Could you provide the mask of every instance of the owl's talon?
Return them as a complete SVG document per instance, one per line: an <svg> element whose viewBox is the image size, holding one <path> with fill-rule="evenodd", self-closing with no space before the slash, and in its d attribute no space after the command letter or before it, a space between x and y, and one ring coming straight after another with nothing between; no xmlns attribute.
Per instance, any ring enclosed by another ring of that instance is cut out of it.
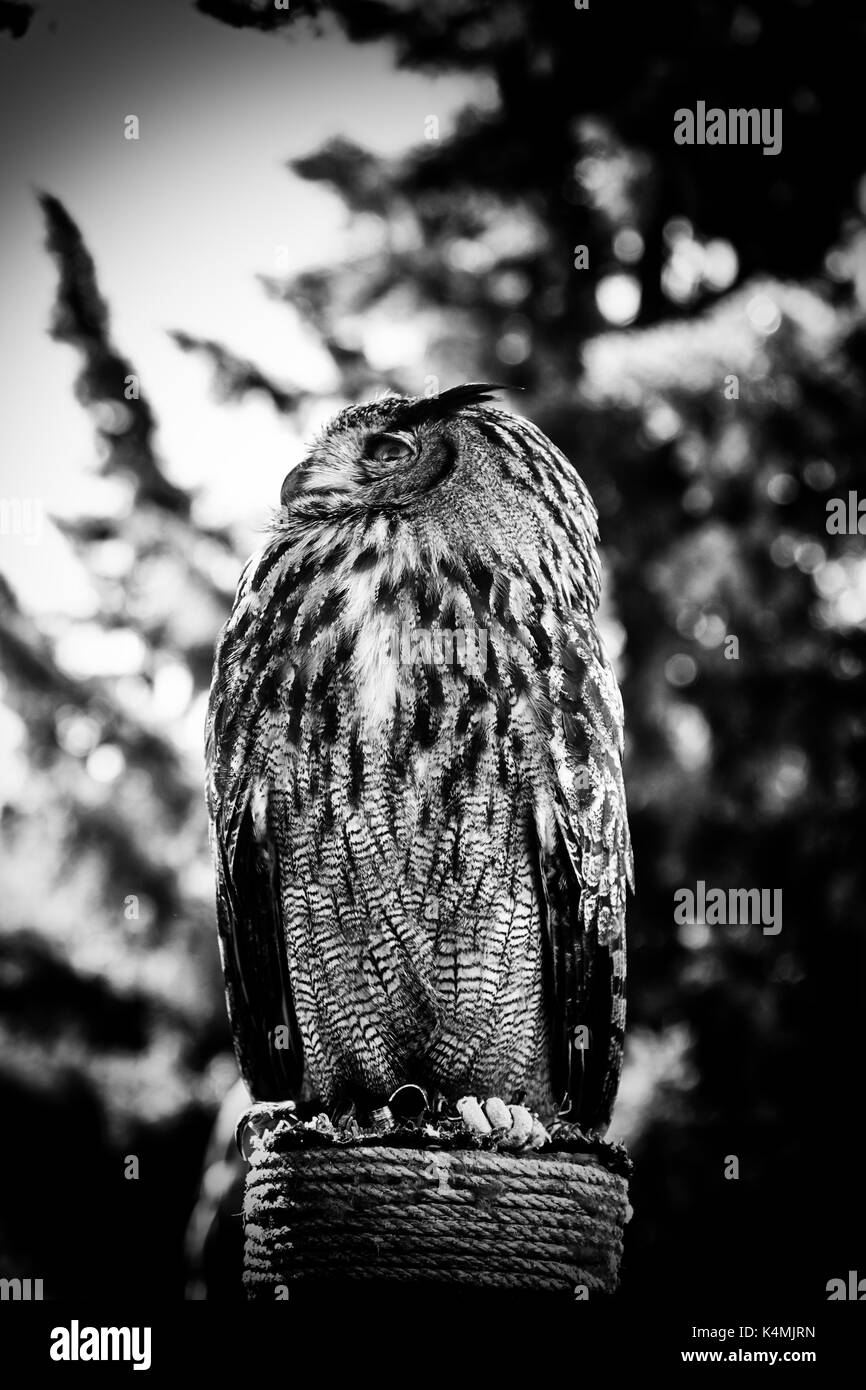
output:
<svg viewBox="0 0 866 1390"><path fill-rule="evenodd" d="M488 1097L482 1108L475 1097L464 1097L456 1103L466 1128L480 1137L491 1137L502 1149L520 1151L528 1148L537 1149L549 1141L550 1135L538 1119L523 1105L512 1103L507 1105L501 1097Z"/></svg>
<svg viewBox="0 0 866 1390"><path fill-rule="evenodd" d="M511 1120L511 1129L503 1141L503 1147L511 1149L522 1149L530 1142L533 1128L533 1117L530 1111L521 1104L512 1104L508 1107Z"/></svg>
<svg viewBox="0 0 866 1390"><path fill-rule="evenodd" d="M512 1124L512 1119L510 1111L502 1099L498 1097L490 1097L484 1102L483 1110L493 1130L510 1131Z"/></svg>
<svg viewBox="0 0 866 1390"><path fill-rule="evenodd" d="M492 1128L480 1104L475 1096L464 1096L457 1100L456 1105L459 1114L466 1128L479 1137L488 1135L492 1132Z"/></svg>
<svg viewBox="0 0 866 1390"><path fill-rule="evenodd" d="M424 1089L412 1083L401 1085L389 1097L387 1104L395 1120L399 1121L413 1121L419 1125L423 1117L430 1110L429 1101Z"/></svg>
<svg viewBox="0 0 866 1390"><path fill-rule="evenodd" d="M533 1120L532 1128L528 1143L528 1147L533 1150L539 1149L551 1141L551 1136L545 1127L536 1116Z"/></svg>

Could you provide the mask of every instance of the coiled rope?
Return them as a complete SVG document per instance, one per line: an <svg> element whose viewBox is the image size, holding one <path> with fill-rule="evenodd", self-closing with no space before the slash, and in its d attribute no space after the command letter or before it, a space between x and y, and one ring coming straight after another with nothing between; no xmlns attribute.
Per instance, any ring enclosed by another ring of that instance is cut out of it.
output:
<svg viewBox="0 0 866 1390"><path fill-rule="evenodd" d="M249 1162L244 1199L244 1281L248 1298L276 1297L276 1289L302 1279L392 1279L457 1283L494 1288L557 1290L583 1288L588 1295L616 1288L625 1224L630 1216L627 1182L628 1161L621 1148L597 1142L577 1152L573 1143L552 1141L540 1152L509 1152L464 1133L435 1138L403 1127L397 1134L341 1137L282 1122L256 1132L242 1121L239 1130Z"/></svg>

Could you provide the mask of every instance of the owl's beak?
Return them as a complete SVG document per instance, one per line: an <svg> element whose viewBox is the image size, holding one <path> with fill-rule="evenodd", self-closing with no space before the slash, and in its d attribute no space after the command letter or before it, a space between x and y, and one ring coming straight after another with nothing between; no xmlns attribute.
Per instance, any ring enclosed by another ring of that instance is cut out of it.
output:
<svg viewBox="0 0 866 1390"><path fill-rule="evenodd" d="M282 506L288 505L289 501L303 491L302 475L303 465L299 464L289 472L284 481L281 489L280 500Z"/></svg>
<svg viewBox="0 0 866 1390"><path fill-rule="evenodd" d="M280 496L281 506L288 507L299 499L334 498L337 494L349 492L354 484L352 478L344 465L314 455L302 461L285 477Z"/></svg>

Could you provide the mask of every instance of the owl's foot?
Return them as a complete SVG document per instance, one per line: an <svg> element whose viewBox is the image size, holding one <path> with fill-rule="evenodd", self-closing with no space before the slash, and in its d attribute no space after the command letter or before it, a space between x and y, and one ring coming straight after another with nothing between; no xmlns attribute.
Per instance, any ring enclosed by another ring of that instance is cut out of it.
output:
<svg viewBox="0 0 866 1390"><path fill-rule="evenodd" d="M482 1105L475 1096L465 1096L457 1101L457 1109L466 1128L480 1137L491 1137L500 1148L515 1150L538 1149L550 1139L550 1135L537 1117L521 1104L506 1104L500 1097L489 1097Z"/></svg>

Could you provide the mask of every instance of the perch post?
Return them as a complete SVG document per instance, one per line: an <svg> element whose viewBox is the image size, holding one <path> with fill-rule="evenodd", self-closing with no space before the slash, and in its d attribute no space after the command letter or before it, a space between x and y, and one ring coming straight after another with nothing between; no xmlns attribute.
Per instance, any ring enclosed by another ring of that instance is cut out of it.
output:
<svg viewBox="0 0 866 1390"><path fill-rule="evenodd" d="M239 1143L248 1162L244 1203L244 1282L248 1299L274 1298L278 1287L306 1279L431 1281L501 1289L573 1290L582 1285L589 1295L616 1289L625 1223L630 1217L627 1178L630 1165L622 1147L595 1142L578 1147L573 1139L552 1140L540 1151L509 1152L493 1138L480 1141L459 1124L446 1134L408 1125L386 1134L358 1133L348 1136L279 1118L281 1106L270 1106L267 1124L248 1111L238 1127Z"/></svg>

